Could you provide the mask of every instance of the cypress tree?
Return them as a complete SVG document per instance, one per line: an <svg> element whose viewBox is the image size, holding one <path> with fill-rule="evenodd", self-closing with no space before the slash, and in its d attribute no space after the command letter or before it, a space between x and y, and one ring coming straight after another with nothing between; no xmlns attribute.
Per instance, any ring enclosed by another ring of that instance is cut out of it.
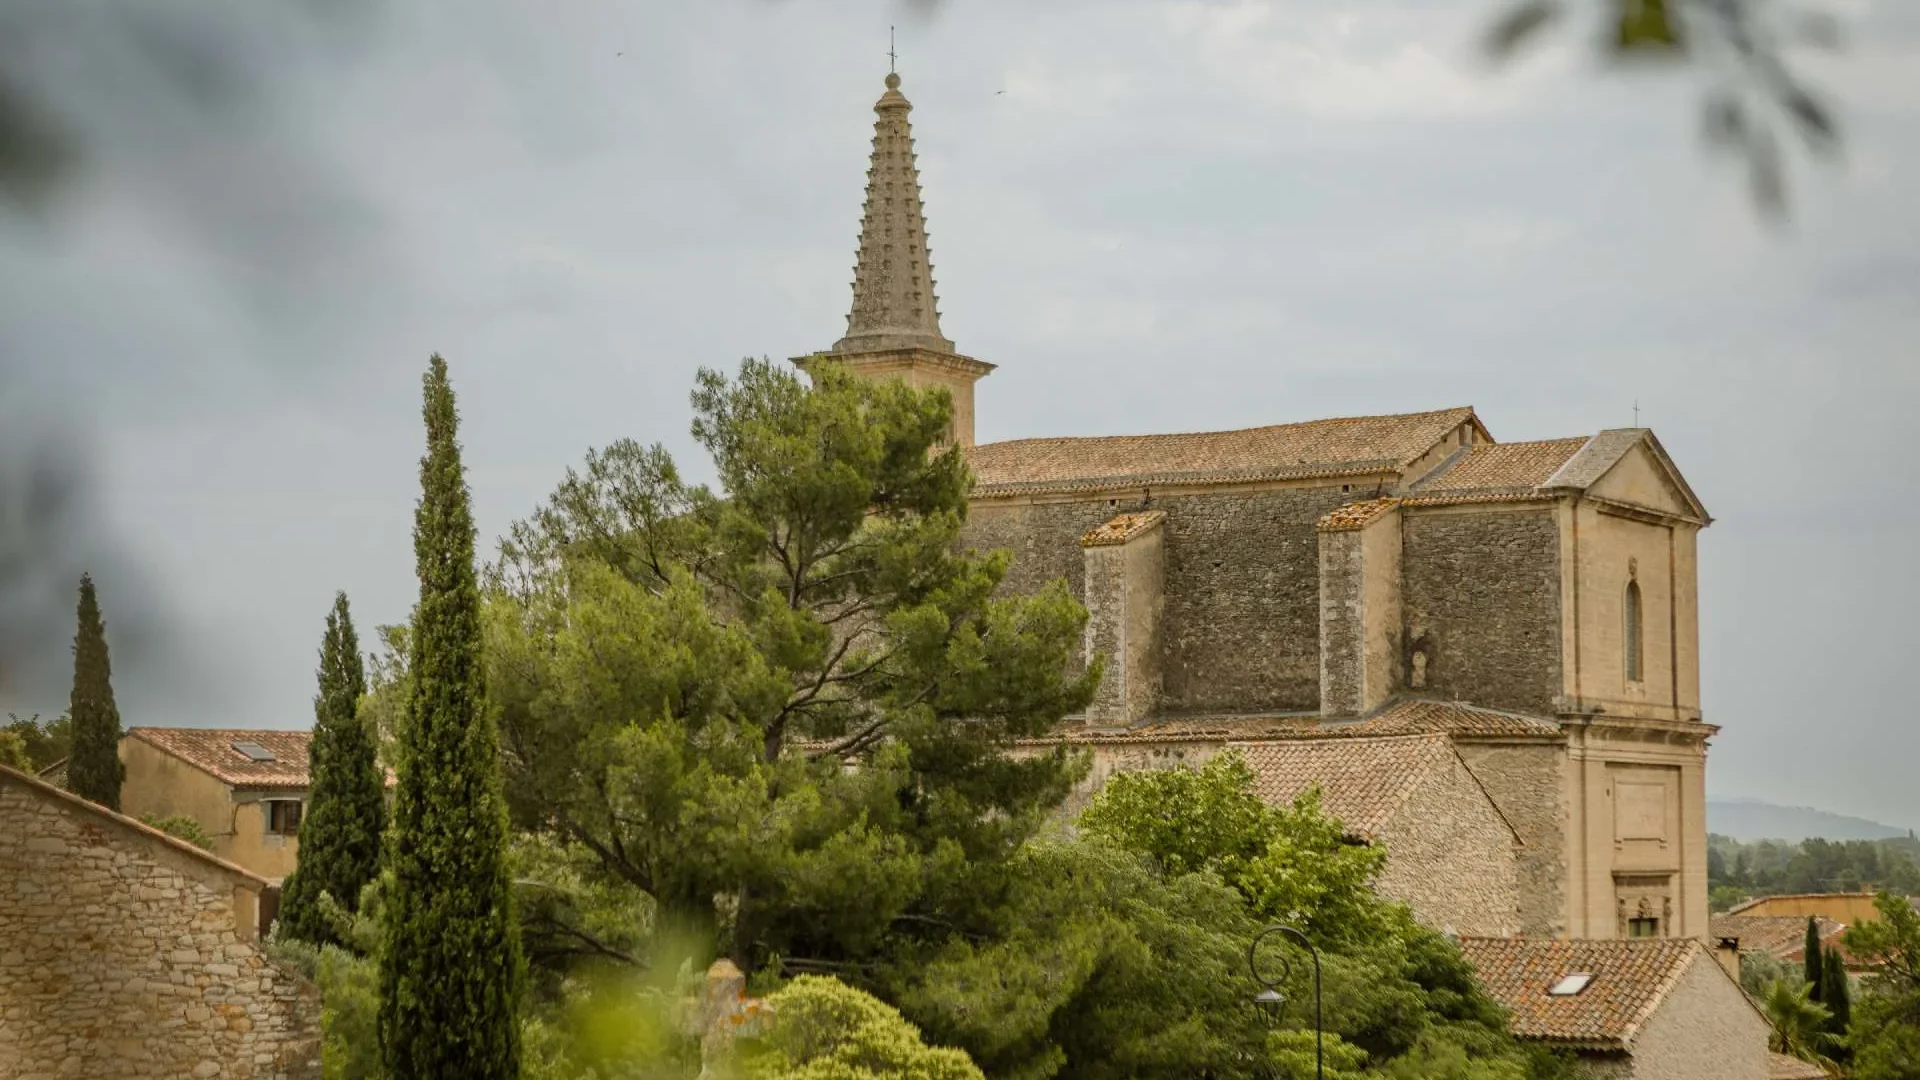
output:
<svg viewBox="0 0 1920 1080"><path fill-rule="evenodd" d="M393 876L381 953L379 1035L383 1059L391 1080L498 1080L519 1076L517 1006L523 967L511 912L505 850L507 827L496 732L482 701L480 601L475 563L475 533L456 435L457 417L445 362L436 353L424 381L424 415L427 437L414 535L420 593L411 628L410 685L397 746L398 783L388 857Z"/></svg>
<svg viewBox="0 0 1920 1080"><path fill-rule="evenodd" d="M1822 981L1824 970L1817 919L1809 915L1806 928L1803 952L1804 974L1805 981L1811 986L1810 1000L1817 1002L1822 1001Z"/></svg>
<svg viewBox="0 0 1920 1080"><path fill-rule="evenodd" d="M366 676L345 592L341 592L328 615L320 655L313 735L309 749L310 803L305 817L297 867L286 881L279 918L285 934L317 944L340 943L318 905L321 892L331 895L345 911L354 912L362 888L378 874L385 815L384 786L374 734L358 715L357 706L366 689Z"/></svg>
<svg viewBox="0 0 1920 1080"><path fill-rule="evenodd" d="M1837 1037L1845 1037L1850 1026L1851 1012L1851 991L1842 956L1838 950L1826 950L1824 954L1822 989L1824 996L1822 1002L1832 1014L1827 1029Z"/></svg>
<svg viewBox="0 0 1920 1080"><path fill-rule="evenodd" d="M80 584L74 652L74 678L70 701L72 744L67 771L68 790L117 812L120 806L120 791L124 770L117 753L122 728L110 681L110 664L103 622L94 586L89 575L83 575Z"/></svg>

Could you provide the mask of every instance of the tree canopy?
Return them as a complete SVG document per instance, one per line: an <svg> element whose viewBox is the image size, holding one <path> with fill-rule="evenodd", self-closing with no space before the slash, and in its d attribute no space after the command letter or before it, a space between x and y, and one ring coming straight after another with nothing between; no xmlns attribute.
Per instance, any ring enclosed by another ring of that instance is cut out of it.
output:
<svg viewBox="0 0 1920 1080"><path fill-rule="evenodd" d="M778 955L787 970L830 970L872 960L891 938L936 932L965 911L1080 776L1081 763L1062 750L1015 758L1013 740L1042 733L1088 701L1099 670L1068 672L1086 615L1059 584L1031 597L997 597L1007 556L959 550L969 479L959 452L943 443L952 407L944 394L822 372L815 390L765 361L747 361L734 379L704 371L693 396L695 437L711 455L720 490L686 483L665 450L624 441L589 455L540 512L514 529L493 572L488 624L489 690L506 744L510 800L521 827L560 836L597 856L600 870L647 893L668 923L703 929L748 971Z"/></svg>

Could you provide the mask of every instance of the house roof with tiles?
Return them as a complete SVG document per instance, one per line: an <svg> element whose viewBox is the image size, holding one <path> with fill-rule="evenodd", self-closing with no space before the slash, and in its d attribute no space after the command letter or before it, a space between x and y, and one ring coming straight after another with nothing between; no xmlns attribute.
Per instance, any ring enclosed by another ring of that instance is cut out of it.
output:
<svg viewBox="0 0 1920 1080"><path fill-rule="evenodd" d="M1764 952L1783 960L1801 960L1804 954L1807 918L1799 916L1771 916L1727 914L1713 917L1710 921L1709 936L1715 938L1738 938L1740 950ZM1834 942L1846 929L1845 924L1825 918L1817 918L1818 934L1823 945Z"/></svg>
<svg viewBox="0 0 1920 1080"><path fill-rule="evenodd" d="M303 789L309 786L309 750L312 732L305 730L250 730L234 729L135 727L126 732L128 738L141 740L235 788L255 790L280 789Z"/></svg>
<svg viewBox="0 0 1920 1080"><path fill-rule="evenodd" d="M137 727L127 730L126 737L139 739L233 787L242 790L301 790L310 786L309 753L312 736L311 730ZM385 784L391 788L398 780L390 768L385 771Z"/></svg>
<svg viewBox="0 0 1920 1080"><path fill-rule="evenodd" d="M1239 751L1254 774L1254 790L1265 802L1285 804L1316 787L1320 790L1323 809L1330 817L1337 818L1350 834L1369 841L1381 835L1424 780L1445 769L1458 768L1472 775L1444 735L1416 735L1380 738L1344 739L1290 739L1228 743L1228 749Z"/></svg>
<svg viewBox="0 0 1920 1080"><path fill-rule="evenodd" d="M975 496L1081 491L1155 484L1214 484L1398 472L1433 449L1443 438L1465 424L1472 424L1478 439L1489 438L1470 407L1418 413L1329 419L1228 431L1153 435L1022 439L974 446L967 453L976 481Z"/></svg>
<svg viewBox="0 0 1920 1080"><path fill-rule="evenodd" d="M1693 963L1703 963L1722 971L1700 942L1692 938L1592 940L1505 938L1468 938L1460 941L1461 950L1488 994L1509 1010L1511 1031L1518 1037L1589 1049L1626 1049ZM1553 993L1555 988L1567 989L1563 980L1582 975L1589 976L1575 993Z"/></svg>

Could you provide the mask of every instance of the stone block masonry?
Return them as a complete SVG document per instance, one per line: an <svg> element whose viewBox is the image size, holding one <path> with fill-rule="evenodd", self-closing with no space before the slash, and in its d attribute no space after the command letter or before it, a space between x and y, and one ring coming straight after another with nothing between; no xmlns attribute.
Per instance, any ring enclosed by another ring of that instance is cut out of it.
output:
<svg viewBox="0 0 1920 1080"><path fill-rule="evenodd" d="M1551 717L1562 694L1560 537L1552 510L1475 510L1420 510L1405 516L1402 596L1407 654L1407 686L1424 695Z"/></svg>
<svg viewBox="0 0 1920 1080"><path fill-rule="evenodd" d="M268 960L256 935L257 896L265 881L136 823L8 769L0 768L0 1077L35 1080L63 1077L171 1077L308 1080L319 1076L319 998L315 987Z"/></svg>

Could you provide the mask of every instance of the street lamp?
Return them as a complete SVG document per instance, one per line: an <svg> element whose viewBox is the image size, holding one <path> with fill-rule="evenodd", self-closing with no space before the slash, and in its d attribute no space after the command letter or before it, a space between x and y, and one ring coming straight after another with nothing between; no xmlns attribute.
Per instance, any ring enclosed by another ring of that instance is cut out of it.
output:
<svg viewBox="0 0 1920 1080"><path fill-rule="evenodd" d="M1291 937L1307 950L1313 960L1314 1025L1316 1060L1316 1080L1324 1080L1320 957L1306 934L1297 928L1282 923L1267 928L1254 938L1248 949L1248 965L1253 978L1265 988L1254 1000L1256 1005L1269 1017L1270 1023L1277 1024L1285 999L1279 988L1291 975L1291 968L1284 956L1279 958L1280 970L1276 977L1270 979L1263 975L1258 963L1257 950L1263 940L1276 933Z"/></svg>

